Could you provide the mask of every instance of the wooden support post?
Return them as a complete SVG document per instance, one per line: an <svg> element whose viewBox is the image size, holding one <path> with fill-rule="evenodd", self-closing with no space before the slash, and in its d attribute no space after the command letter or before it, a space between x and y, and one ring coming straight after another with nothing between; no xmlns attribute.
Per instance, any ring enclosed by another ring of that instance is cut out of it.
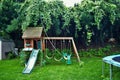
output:
<svg viewBox="0 0 120 80"><path fill-rule="evenodd" d="M31 48L32 48L36 47L33 45L35 44L33 39L32 41L31 39Z"/></svg>
<svg viewBox="0 0 120 80"><path fill-rule="evenodd" d="M42 44L41 42L42 46L42 51L45 51L45 40L43 39L41 40Z"/></svg>
<svg viewBox="0 0 120 80"><path fill-rule="evenodd" d="M26 48L26 39L24 39L24 48Z"/></svg>
<svg viewBox="0 0 120 80"><path fill-rule="evenodd" d="M74 40L73 39L72 37L72 42L74 50L78 60L78 62L80 62L80 58L76 47L75 44Z"/></svg>

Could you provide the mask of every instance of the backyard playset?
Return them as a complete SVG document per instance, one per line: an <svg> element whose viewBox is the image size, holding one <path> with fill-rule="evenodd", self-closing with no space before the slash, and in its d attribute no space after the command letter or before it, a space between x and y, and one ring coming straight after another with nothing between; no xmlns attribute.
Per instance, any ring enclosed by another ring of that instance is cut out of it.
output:
<svg viewBox="0 0 120 80"><path fill-rule="evenodd" d="M48 37L48 36L47 34L45 38L45 36L46 32L45 34L43 27L28 27L24 32L22 37L24 40L24 47L23 51L32 51L30 57L26 66L24 70L23 69L23 73L30 73L33 68L37 58L37 56L39 52L39 51L43 52L43 56L44 54L47 58L51 59L49 58L54 58L54 60L58 61L62 61L60 60L65 59L67 63L67 64L71 64L71 58L72 52L69 52L68 54L67 50L63 51L65 52L60 52L64 50L64 49L69 49L69 51L73 51L73 54L74 52L77 58L78 62L80 62L80 58L78 54L77 47L76 49L75 43L72 37ZM48 50L48 49L52 52L54 50L56 54L52 53L51 52L50 57L47 52L46 54L46 50ZM57 58L55 56L55 55L59 55L58 54L62 56L63 57ZM66 48L67 47L69 48Z"/></svg>

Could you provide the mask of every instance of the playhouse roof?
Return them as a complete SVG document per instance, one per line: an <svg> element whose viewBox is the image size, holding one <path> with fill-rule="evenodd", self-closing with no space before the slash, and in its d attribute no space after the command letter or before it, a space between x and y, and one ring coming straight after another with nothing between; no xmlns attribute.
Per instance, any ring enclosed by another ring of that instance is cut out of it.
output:
<svg viewBox="0 0 120 80"><path fill-rule="evenodd" d="M23 33L22 39L23 38L41 38L42 33L43 29L43 27L28 27Z"/></svg>

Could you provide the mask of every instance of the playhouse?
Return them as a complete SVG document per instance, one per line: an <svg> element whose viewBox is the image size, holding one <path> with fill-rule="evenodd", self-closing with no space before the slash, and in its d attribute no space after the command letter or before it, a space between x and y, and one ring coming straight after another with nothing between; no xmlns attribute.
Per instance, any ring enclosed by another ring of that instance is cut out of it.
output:
<svg viewBox="0 0 120 80"><path fill-rule="evenodd" d="M22 37L24 40L24 49L22 50L27 51L32 51L32 49L39 49L43 50L44 48L43 39L44 35L43 32L43 28L41 27L31 27L27 28L24 32Z"/></svg>

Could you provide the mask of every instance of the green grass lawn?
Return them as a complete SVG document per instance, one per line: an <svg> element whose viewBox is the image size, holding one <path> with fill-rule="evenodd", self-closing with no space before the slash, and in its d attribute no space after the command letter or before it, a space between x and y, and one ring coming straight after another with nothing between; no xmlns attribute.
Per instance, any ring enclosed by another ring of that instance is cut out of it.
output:
<svg viewBox="0 0 120 80"><path fill-rule="evenodd" d="M77 62L73 61L74 62L70 65L68 65L64 63L51 62L51 63L44 65L46 66L41 67L37 65L38 66L35 66L31 74L22 74L22 70L24 69L24 66L20 65L19 59L8 60L4 60L0 61L0 80L109 80L106 78L109 78L109 70L108 66L110 65L106 65L105 72L105 79L101 78L102 72L102 58L98 57L90 57L92 58L87 57L84 57L80 59L84 62L84 65L81 67L79 66ZM113 73L113 80L120 80L120 76L119 78L120 72L117 70L120 69L115 67L115 69Z"/></svg>

